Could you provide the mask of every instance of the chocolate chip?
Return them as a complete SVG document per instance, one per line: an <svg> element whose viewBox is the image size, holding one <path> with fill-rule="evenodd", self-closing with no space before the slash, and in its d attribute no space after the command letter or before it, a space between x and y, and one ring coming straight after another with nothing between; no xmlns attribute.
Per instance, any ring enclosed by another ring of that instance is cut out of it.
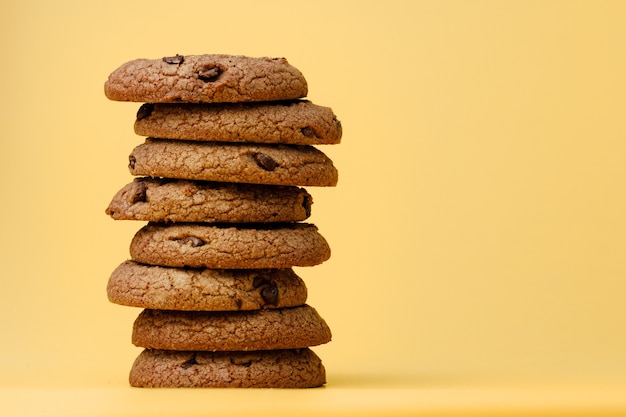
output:
<svg viewBox="0 0 626 417"><path fill-rule="evenodd" d="M312 138L316 137L314 130L310 127L308 126L301 129L301 132L305 137Z"/></svg>
<svg viewBox="0 0 626 417"><path fill-rule="evenodd" d="M252 155L255 161L259 167L267 171L273 171L280 165L269 156L261 152L257 152Z"/></svg>
<svg viewBox="0 0 626 417"><path fill-rule="evenodd" d="M333 121L337 129L340 131L342 130L342 126L341 122L337 119L333 119Z"/></svg>
<svg viewBox="0 0 626 417"><path fill-rule="evenodd" d="M277 284L275 282L271 282L269 285L262 288L260 292L261 296L265 302L267 304L276 306L278 303L279 293Z"/></svg>
<svg viewBox="0 0 626 417"><path fill-rule="evenodd" d="M183 369L187 369L193 366L198 364L196 357L196 353L194 353L190 359L184 362L180 365Z"/></svg>
<svg viewBox="0 0 626 417"><path fill-rule="evenodd" d="M174 64L179 65L183 63L184 61L184 56L177 54L175 56L169 57L163 57L163 61L167 63L168 64Z"/></svg>
<svg viewBox="0 0 626 417"><path fill-rule="evenodd" d="M261 276L255 276L253 282L253 287L256 289L260 289L260 294L265 303L265 304L272 305L276 306L278 303L279 293L277 284L273 281Z"/></svg>
<svg viewBox="0 0 626 417"><path fill-rule="evenodd" d="M253 286L255 289L259 288L263 286L269 285L272 282L267 279L261 276L255 276L253 282Z"/></svg>
<svg viewBox="0 0 626 417"><path fill-rule="evenodd" d="M203 70L199 72L198 77L201 80L205 82L212 82L216 80L220 76L221 72L220 68L216 66L212 67L210 67Z"/></svg>
<svg viewBox="0 0 626 417"><path fill-rule="evenodd" d="M310 218L311 213L311 209L312 203L313 203L312 198L310 195L306 194L303 199L302 206L304 207L307 219L309 216Z"/></svg>
<svg viewBox="0 0 626 417"><path fill-rule="evenodd" d="M130 155L129 158L129 167L132 171L133 170L135 169L136 159L133 155Z"/></svg>
<svg viewBox="0 0 626 417"><path fill-rule="evenodd" d="M137 113L136 118L137 120L141 120L146 118L150 116L154 109L154 104L150 103L144 103L139 109Z"/></svg>
<svg viewBox="0 0 626 417"><path fill-rule="evenodd" d="M130 204L134 204L138 202L147 202L147 192L148 186L143 182L135 182L135 186L133 188L132 193L129 198Z"/></svg>
<svg viewBox="0 0 626 417"><path fill-rule="evenodd" d="M178 239L174 239L178 242L182 244L191 246L192 247L199 247L205 245L206 243L205 241L195 236L186 236L186 237Z"/></svg>

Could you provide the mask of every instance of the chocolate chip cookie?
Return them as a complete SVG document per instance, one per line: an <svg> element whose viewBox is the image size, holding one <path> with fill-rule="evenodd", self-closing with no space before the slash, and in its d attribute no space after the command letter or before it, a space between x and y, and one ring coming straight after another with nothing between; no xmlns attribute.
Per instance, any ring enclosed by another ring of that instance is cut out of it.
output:
<svg viewBox="0 0 626 417"><path fill-rule="evenodd" d="M217 54L205 55L179 55L164 57L160 59L136 59L122 65L113 72L105 83L105 94L110 100L140 102L185 102L196 103L269 101L294 99L305 97L308 92L307 83L301 72L287 62L285 58L253 57Z"/></svg>
<svg viewBox="0 0 626 417"><path fill-rule="evenodd" d="M146 349L138 356L133 365L129 377L130 385L136 387L197 388L310 388L324 385L326 381L325 369L319 357L308 348L299 349L247 352L186 352Z"/></svg>
<svg viewBox="0 0 626 417"><path fill-rule="evenodd" d="M315 346L329 342L332 338L330 329L314 308L307 305L297 307L243 311L216 312L210 311L183 311L146 309L141 312L133 324L132 343L139 347L158 349L184 351L245 351L301 348Z"/></svg>
<svg viewBox="0 0 626 417"><path fill-rule="evenodd" d="M301 145L239 144L157 139L150 138L134 149L129 157L129 168L132 175L226 182L278 185L305 186L336 186L338 178L338 173L331 160L321 151L311 146Z"/></svg>
<svg viewBox="0 0 626 417"><path fill-rule="evenodd" d="M263 222L293 222L305 220L311 213L312 196L302 188L290 186L275 186L181 180L148 178L138 178L118 191L107 208L106 213L116 220L136 220L156 222L213 222L236 223Z"/></svg>
<svg viewBox="0 0 626 417"><path fill-rule="evenodd" d="M109 279L106 292L110 301L117 304L135 307L166 310L196 310L217 311L254 310L268 308L279 308L303 305L306 301L307 291L305 284L291 269L231 270L172 268L140 264L133 261L125 261L114 270Z"/></svg>
<svg viewBox="0 0 626 417"><path fill-rule="evenodd" d="M138 111L134 127L138 135L160 138L209 141L263 143L299 144L304 145L339 144L342 134L341 124L330 108L316 105L309 101L298 101L227 104L159 104L147 103L142 105Z"/></svg>
<svg viewBox="0 0 626 417"><path fill-rule="evenodd" d="M259 224L230 226L221 224L214 225L201 223L191 224L181 223L165 224L149 223L137 232L131 242L130 251L132 259L141 263L174 267L192 267L218 269L244 269L289 268L295 266L315 266L330 258L330 247L315 225L306 223L268 224Z"/></svg>

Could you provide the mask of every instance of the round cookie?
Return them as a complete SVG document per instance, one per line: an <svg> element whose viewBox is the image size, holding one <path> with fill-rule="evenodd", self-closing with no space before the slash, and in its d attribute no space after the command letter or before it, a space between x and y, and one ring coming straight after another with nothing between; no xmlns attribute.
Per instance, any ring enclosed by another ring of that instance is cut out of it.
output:
<svg viewBox="0 0 626 417"><path fill-rule="evenodd" d="M218 54L179 56L178 55L156 59L138 59L127 62L112 72L105 83L105 94L110 100L139 102L241 102L283 100L305 97L308 91L306 81L301 72L289 64L285 58L253 57Z"/></svg>
<svg viewBox="0 0 626 417"><path fill-rule="evenodd" d="M209 141L263 143L274 143L312 145L340 143L342 132L341 124L330 108L316 105L309 101L298 101L228 104L161 104L145 103L139 109L134 126L135 131L138 135L160 138Z"/></svg>
<svg viewBox="0 0 626 417"><path fill-rule="evenodd" d="M331 160L322 152L312 146L302 145L243 144L156 139L148 138L145 142L134 149L129 157L129 167L131 174L138 176L160 177L225 182L299 186L336 186L338 178L338 173Z"/></svg>
<svg viewBox="0 0 626 417"><path fill-rule="evenodd" d="M117 192L105 212L115 220L139 220L157 222L213 222L236 223L259 222L292 222L304 220L310 216L311 211L312 197L302 188L286 186L276 186L210 182L148 178L137 178Z"/></svg>
<svg viewBox="0 0 626 417"><path fill-rule="evenodd" d="M290 269L240 270L189 269L170 268L140 264L133 261L126 261L115 269L109 279L107 286L108 297L111 302L122 305L152 309L171 310L202 310L206 311L249 310L290 307L302 305L306 302L307 290L304 282Z"/></svg>
<svg viewBox="0 0 626 417"><path fill-rule="evenodd" d="M250 352L183 352L146 349L138 356L133 365L129 377L130 385L135 387L190 388L311 388L324 385L326 381L325 369L319 357L310 348L298 349Z"/></svg>
<svg viewBox="0 0 626 417"><path fill-rule="evenodd" d="M313 308L307 305L289 308L222 312L158 310L147 309L142 311L134 322L132 336L132 342L135 346L154 349L192 351L245 351L301 348L324 344L331 340L331 331L325 322Z"/></svg>
<svg viewBox="0 0 626 417"><path fill-rule="evenodd" d="M149 223L138 231L131 241L130 252L132 259L141 263L174 267L190 267L220 269L244 269L289 268L295 266L313 266L321 263L330 258L330 248L327 242L319 232L316 226L306 223L237 225L237 227L219 224L183 224L179 223L167 224Z"/></svg>

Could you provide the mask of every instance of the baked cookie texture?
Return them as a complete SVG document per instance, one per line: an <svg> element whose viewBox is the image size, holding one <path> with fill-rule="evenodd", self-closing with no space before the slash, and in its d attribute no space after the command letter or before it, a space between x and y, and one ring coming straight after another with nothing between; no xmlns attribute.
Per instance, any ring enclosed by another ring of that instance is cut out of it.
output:
<svg viewBox="0 0 626 417"><path fill-rule="evenodd" d="M310 348L298 349L249 352L206 352L173 351L145 349L134 362L129 377L130 385L136 387L156 387L173 388L177 387L194 388L310 388L322 386L326 383L326 371L320 359Z"/></svg>
<svg viewBox="0 0 626 417"><path fill-rule="evenodd" d="M305 189L291 186L273 186L236 183L223 183L155 178L144 177L136 179L118 191L107 208L106 213L116 220L137 220L155 222L205 222L209 223L292 222L303 221L311 215L312 197Z"/></svg>
<svg viewBox="0 0 626 417"><path fill-rule="evenodd" d="M136 346L155 349L177 350L224 351L246 351L300 348L314 346L326 343L331 340L331 331L315 309L307 305L289 308L229 312L156 310L146 309L141 312L133 324L132 343Z"/></svg>
<svg viewBox="0 0 626 417"><path fill-rule="evenodd" d="M289 64L285 58L251 57L216 54L204 55L178 55L155 59L138 59L127 62L111 73L105 84L105 94L109 99L119 101L158 103L165 102L211 103L218 102L249 102L297 99L306 96L308 92L307 82L300 71Z"/></svg>
<svg viewBox="0 0 626 417"><path fill-rule="evenodd" d="M320 264L330 258L331 252L328 244L315 225L306 223L266 224L239 225L235 226L217 224L213 225L200 223L190 224L177 223L167 224L150 223L138 231L131 241L130 252L132 259L141 263L173 267L188 267L222 269L243 269L288 268L295 266L312 266Z"/></svg>
<svg viewBox="0 0 626 417"><path fill-rule="evenodd" d="M157 139L149 138L142 144L136 147L129 156L129 168L132 175L224 182L300 186L336 186L338 179L338 172L329 158L321 151L311 146L299 145L239 144Z"/></svg>
<svg viewBox="0 0 626 417"><path fill-rule="evenodd" d="M171 268L142 264L130 260L122 263L112 272L107 285L107 294L110 301L117 304L148 309L174 310L219 311L257 310L271 308L280 308L304 305L307 298L307 289L302 279L291 269L205 269Z"/></svg>
<svg viewBox="0 0 626 417"><path fill-rule="evenodd" d="M314 308L307 304L307 287L292 267L311 267L326 261L331 256L330 247L315 225L305 222L311 214L313 198L304 187L328 187L337 185L338 173L331 159L315 146L341 143L342 125L331 109L307 101L308 85L301 72L282 58L258 58L233 55L171 55L160 59L139 59L127 62L110 74L103 89L110 100L141 102L134 123L135 132L144 142L131 151L128 168L135 179L116 192L105 211L112 219L148 222L136 232L129 246L130 257L111 272L106 289L109 302L142 309L133 325L132 343L143 350L136 359L128 376L131 387L229 387L296 388L317 387L326 384L326 372L319 357L309 348L332 341L330 328Z"/></svg>
<svg viewBox="0 0 626 417"><path fill-rule="evenodd" d="M330 108L316 105L306 100L293 101L227 104L200 104L196 105L147 103L142 105L138 111L134 127L136 133L142 136L173 139L227 142L266 143L308 145L339 144L342 136L342 125Z"/></svg>

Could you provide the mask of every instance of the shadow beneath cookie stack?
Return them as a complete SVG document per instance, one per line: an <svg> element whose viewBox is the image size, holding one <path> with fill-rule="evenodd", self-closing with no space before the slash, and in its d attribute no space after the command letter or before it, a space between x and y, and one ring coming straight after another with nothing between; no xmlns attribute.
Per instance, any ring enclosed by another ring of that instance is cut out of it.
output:
<svg viewBox="0 0 626 417"><path fill-rule="evenodd" d="M304 186L336 186L338 173L331 160L314 146L340 143L342 127L331 109L306 101L307 84L301 73L284 59L220 55L175 56L152 60L140 59L125 63L110 75L104 90L110 100L141 102L135 123L135 133L146 138L129 156L129 170L136 178L115 195L106 211L113 219L146 221L131 241L129 258L110 275L106 295L112 303L143 309L133 325L132 344L144 348L131 367L129 382L135 387L233 387L302 388L323 386L327 381L322 361L310 348L331 341L331 330L313 307L306 304L308 289L292 267L316 266L330 258L330 247L315 225L305 222L311 213L312 198Z"/></svg>

